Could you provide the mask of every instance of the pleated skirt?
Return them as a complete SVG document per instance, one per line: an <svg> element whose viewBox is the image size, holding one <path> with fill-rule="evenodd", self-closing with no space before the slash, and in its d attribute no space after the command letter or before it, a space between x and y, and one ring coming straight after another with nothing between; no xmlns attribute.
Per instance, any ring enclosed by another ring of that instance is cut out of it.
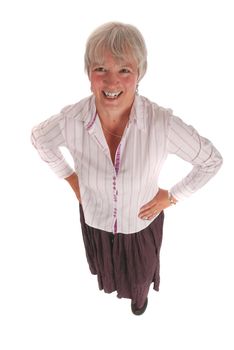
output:
<svg viewBox="0 0 234 350"><path fill-rule="evenodd" d="M83 238L87 261L92 274L97 275L99 289L107 293L117 292L117 297L122 298L128 298L139 307L142 307L148 294L152 282L154 290L158 291L160 282L160 250L162 242L163 232L164 213L163 212L146 228L136 233L126 234L119 233L115 234L91 227L86 224L82 207L80 204L80 219Z"/></svg>

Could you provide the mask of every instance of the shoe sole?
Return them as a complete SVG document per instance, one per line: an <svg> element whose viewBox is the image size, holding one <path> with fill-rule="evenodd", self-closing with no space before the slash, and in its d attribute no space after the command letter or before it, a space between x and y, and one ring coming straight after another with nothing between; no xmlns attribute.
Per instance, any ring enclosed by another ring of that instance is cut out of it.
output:
<svg viewBox="0 0 234 350"><path fill-rule="evenodd" d="M138 309L133 305L136 305L132 303L131 305L132 313L135 315L142 315L145 311L147 307L148 303L148 298L147 298L142 308Z"/></svg>

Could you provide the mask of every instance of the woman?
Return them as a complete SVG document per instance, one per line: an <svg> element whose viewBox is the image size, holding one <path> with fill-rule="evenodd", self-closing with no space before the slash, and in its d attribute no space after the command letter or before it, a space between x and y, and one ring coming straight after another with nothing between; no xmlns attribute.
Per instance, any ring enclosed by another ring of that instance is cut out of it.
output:
<svg viewBox="0 0 234 350"><path fill-rule="evenodd" d="M136 27L120 23L107 23L95 30L88 39L85 54L85 66L91 85L92 96L64 108L61 112L35 127L32 132L32 142L42 158L60 178L67 180L75 193L80 204L80 219L86 254L91 273L97 275L100 290L110 293L116 290L118 298L131 298L131 310L136 315L143 314L147 306L149 287L153 281L155 290L159 291L159 258L165 209L188 197L204 185L216 174L222 163L222 157L209 140L201 137L195 129L173 115L171 110L163 108L145 98L137 94L139 81L143 78L147 67L147 52L144 39ZM158 188L158 176L168 154L175 154L193 165L191 172L169 190ZM65 160L60 150L60 146L66 146L74 159L74 170Z"/></svg>

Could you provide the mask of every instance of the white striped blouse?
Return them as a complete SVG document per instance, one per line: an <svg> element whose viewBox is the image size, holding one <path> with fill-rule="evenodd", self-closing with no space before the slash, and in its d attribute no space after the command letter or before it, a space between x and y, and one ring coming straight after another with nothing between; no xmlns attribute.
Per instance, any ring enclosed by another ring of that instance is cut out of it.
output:
<svg viewBox="0 0 234 350"><path fill-rule="evenodd" d="M185 199L204 185L217 173L222 163L222 158L220 154L210 141L203 137L191 126L186 125L181 119L173 115L171 110L163 108L141 96L136 96L131 112L129 120L116 152L114 165L110 153L95 106L95 99L93 95L75 104L63 108L59 114L55 115L33 128L32 133L32 142L42 158L60 178L69 177L74 171L78 174L83 209L86 222L89 226L110 232L127 234L137 232L147 227L153 220L143 220L138 217L140 207L150 201L158 192L158 177L168 154L175 154L193 165L192 170L169 190L177 200ZM68 163L60 150L60 146L64 146L69 150L74 161L74 170Z"/></svg>

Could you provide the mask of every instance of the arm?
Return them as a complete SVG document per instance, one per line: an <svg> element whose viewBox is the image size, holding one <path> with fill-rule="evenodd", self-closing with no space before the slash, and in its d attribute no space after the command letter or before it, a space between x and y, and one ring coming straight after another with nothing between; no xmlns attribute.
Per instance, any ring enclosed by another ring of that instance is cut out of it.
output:
<svg viewBox="0 0 234 350"><path fill-rule="evenodd" d="M168 153L174 154L193 165L192 170L179 182L172 187L170 191L177 200L182 200L190 196L206 184L219 170L222 164L222 157L218 151L209 140L201 136L193 127L186 124L179 118L171 115L171 123L168 138Z"/></svg>
<svg viewBox="0 0 234 350"><path fill-rule="evenodd" d="M219 170L222 164L222 158L220 154L210 141L198 134L198 133L193 127L186 124L180 119L174 116L171 116L169 133L168 138L167 153L175 154L184 160L191 163L193 165L193 169L179 182L172 187L170 191L160 189L154 198L140 209L139 217L143 219L147 219L151 220L157 213L167 208L172 204L176 204L177 201L188 197L207 183ZM171 195L171 202L169 199Z"/></svg>
<svg viewBox="0 0 234 350"><path fill-rule="evenodd" d="M60 150L60 146L66 146L66 142L64 138L63 132L64 126L64 117L62 113L58 113L60 114L55 115L43 122L33 128L31 136L31 142L38 152L43 161L45 161L56 174L58 177L63 178L70 176L74 171L66 161L63 156Z"/></svg>
<svg viewBox="0 0 234 350"><path fill-rule="evenodd" d="M69 184L73 190L76 196L80 203L81 203L80 191L79 184L79 180L77 175L74 171L70 176L66 177L65 179Z"/></svg>

